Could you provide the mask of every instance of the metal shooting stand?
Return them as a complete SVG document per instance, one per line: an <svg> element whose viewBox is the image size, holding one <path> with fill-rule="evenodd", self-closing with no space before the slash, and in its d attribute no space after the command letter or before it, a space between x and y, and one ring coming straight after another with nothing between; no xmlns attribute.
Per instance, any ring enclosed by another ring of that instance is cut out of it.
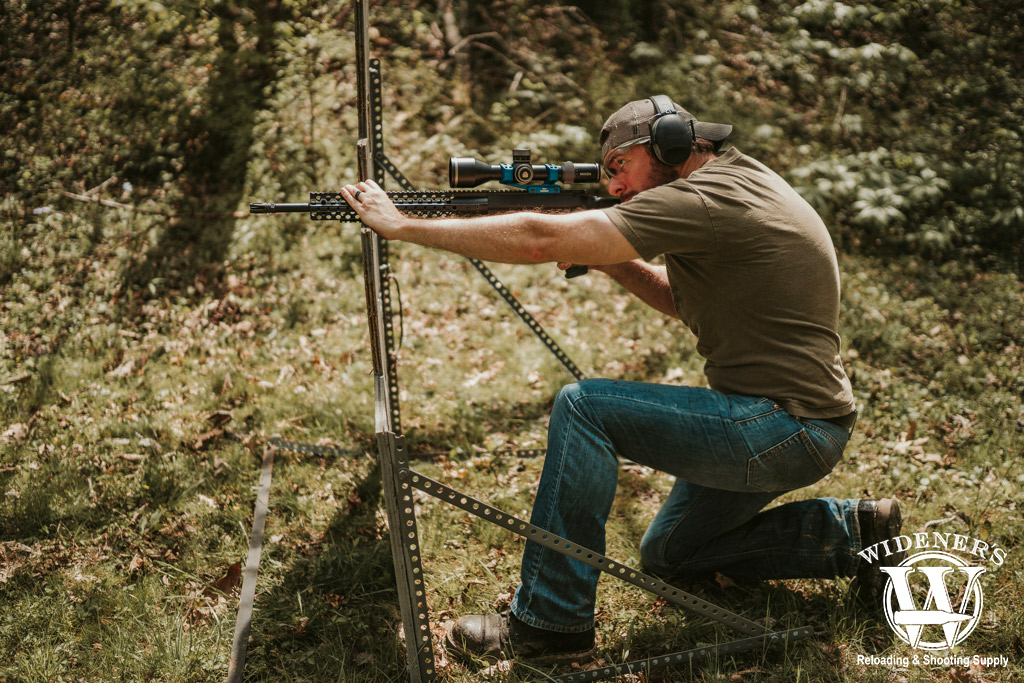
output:
<svg viewBox="0 0 1024 683"><path fill-rule="evenodd" d="M737 653L812 636L809 626L776 632L600 554L517 518L412 469L401 428L393 326L391 311L387 244L365 226L361 230L363 270L373 366L375 401L375 431L391 547L405 638L410 683L429 683L437 676L413 493L416 489L530 540L659 596L673 604L723 624L744 636L735 641L545 678L554 681L578 682L598 680L670 666L684 666L711 656ZM355 0L359 114L359 180L373 179L383 187L386 172L408 191L414 189L384 154L380 64L368 58L368 0ZM300 453L337 454L339 449L272 439L270 455L266 455L250 549L228 681L238 680L244 661L244 643L247 636L269 484L269 466L274 448ZM584 375L482 262L470 261L577 380Z"/></svg>

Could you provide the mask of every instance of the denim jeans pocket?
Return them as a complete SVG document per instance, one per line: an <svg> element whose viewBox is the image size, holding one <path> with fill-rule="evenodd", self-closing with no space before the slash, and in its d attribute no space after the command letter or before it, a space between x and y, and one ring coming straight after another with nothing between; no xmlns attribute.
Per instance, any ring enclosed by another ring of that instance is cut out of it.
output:
<svg viewBox="0 0 1024 683"><path fill-rule="evenodd" d="M777 491L782 492L804 487L816 482L829 473L839 459L830 453L823 457L804 428L782 442L758 454L749 461L747 467L747 485L761 491Z"/></svg>

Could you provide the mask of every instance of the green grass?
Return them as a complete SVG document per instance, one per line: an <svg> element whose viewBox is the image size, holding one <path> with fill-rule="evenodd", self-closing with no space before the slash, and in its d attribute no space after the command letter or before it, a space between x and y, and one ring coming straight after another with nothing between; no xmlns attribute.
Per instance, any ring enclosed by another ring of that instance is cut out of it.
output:
<svg viewBox="0 0 1024 683"><path fill-rule="evenodd" d="M277 458L246 673L250 681L403 681L404 651L372 431L372 388L355 230L350 227L304 228L288 248L228 257L214 280L167 278L135 291L121 286L135 259L118 236L132 233L132 217L115 211L103 215L104 231L84 230L75 212L52 213L4 254L17 254L19 267L4 285L0 369L0 601L0 681L217 681L225 677L237 603L238 585L221 594L210 587L245 557L263 445L271 435L367 450L369 455L326 458L283 453ZM1006 549L1007 561L984 576L986 618L960 654L1007 655L1010 667L980 671L858 666L857 654L910 654L877 618L851 604L847 581L791 581L729 586L698 583L683 587L746 616L786 627L812 625L821 635L787 648L720 658L700 668L658 672L643 680L840 681L1012 681L1024 676L1024 625L1017 603L1024 590L1019 460L1024 442L1022 355L1024 292L1016 277L903 259L888 264L851 256L843 259L845 353L864 415L844 462L829 478L798 495L899 496L905 501L907 529L961 532ZM405 315L399 374L404 427L417 468L524 518L528 516L542 459L507 456L500 449L541 447L553 395L570 377L466 262L399 244L393 257ZM498 274L588 375L702 384L691 335L631 301L598 275L567 283L553 268L494 266ZM425 496L417 507L433 623L504 605L516 583L521 539ZM598 625L602 661L613 662L706 645L735 635L625 584L601 580ZM671 482L662 475L632 468L624 473L609 528L609 555L638 567L637 541ZM442 679L457 683L479 679L480 673L441 659ZM527 672L516 669L498 680L523 680ZM270 229L269 219L253 220L250 230Z"/></svg>

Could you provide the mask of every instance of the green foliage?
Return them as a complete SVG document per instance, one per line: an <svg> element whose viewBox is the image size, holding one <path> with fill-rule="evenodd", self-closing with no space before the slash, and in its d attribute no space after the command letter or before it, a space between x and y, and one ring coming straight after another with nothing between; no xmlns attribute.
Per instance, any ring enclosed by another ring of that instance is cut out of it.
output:
<svg viewBox="0 0 1024 683"><path fill-rule="evenodd" d="M951 184L928 165L929 160L922 154L907 155L880 148L870 152L847 156L835 162L817 161L792 170L791 175L804 197L826 218L830 218L838 239L844 247L883 246L888 248L897 247L931 255L949 254L959 243L960 234L954 222L936 217L937 210L950 195Z"/></svg>

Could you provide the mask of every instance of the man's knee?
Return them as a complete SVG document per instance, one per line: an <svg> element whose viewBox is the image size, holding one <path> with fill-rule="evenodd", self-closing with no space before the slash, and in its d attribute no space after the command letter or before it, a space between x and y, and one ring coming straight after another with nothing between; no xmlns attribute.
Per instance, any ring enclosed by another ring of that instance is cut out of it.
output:
<svg viewBox="0 0 1024 683"><path fill-rule="evenodd" d="M691 555L691 550L686 547L673 547L670 559L668 550L669 546L668 534L652 523L641 540L640 551L641 562L646 571L660 577L671 577L679 574L681 564Z"/></svg>
<svg viewBox="0 0 1024 683"><path fill-rule="evenodd" d="M581 393L579 381L562 386L555 399L554 406L555 410L568 408Z"/></svg>
<svg viewBox="0 0 1024 683"><path fill-rule="evenodd" d="M600 387L610 380L598 379L584 379L577 382L571 383L563 386L556 397L556 403L561 402L575 403L580 399L584 398L596 391L600 392Z"/></svg>
<svg viewBox="0 0 1024 683"><path fill-rule="evenodd" d="M597 396L601 397L609 395L607 386L613 380L599 379L584 379L577 382L564 385L556 396L553 408L553 414L561 412L575 412L579 414L586 414L593 411L588 410L588 398Z"/></svg>
<svg viewBox="0 0 1024 683"><path fill-rule="evenodd" d="M640 556L642 564L646 572L659 576L665 576L666 563L663 551L663 545L664 539L659 537L657 538L652 537L649 530L641 539L640 550Z"/></svg>
<svg viewBox="0 0 1024 683"><path fill-rule="evenodd" d="M584 415L587 411L587 397L590 392L593 380L583 380L579 382L564 385L556 396L552 411L552 421L561 420L571 421L573 414Z"/></svg>

